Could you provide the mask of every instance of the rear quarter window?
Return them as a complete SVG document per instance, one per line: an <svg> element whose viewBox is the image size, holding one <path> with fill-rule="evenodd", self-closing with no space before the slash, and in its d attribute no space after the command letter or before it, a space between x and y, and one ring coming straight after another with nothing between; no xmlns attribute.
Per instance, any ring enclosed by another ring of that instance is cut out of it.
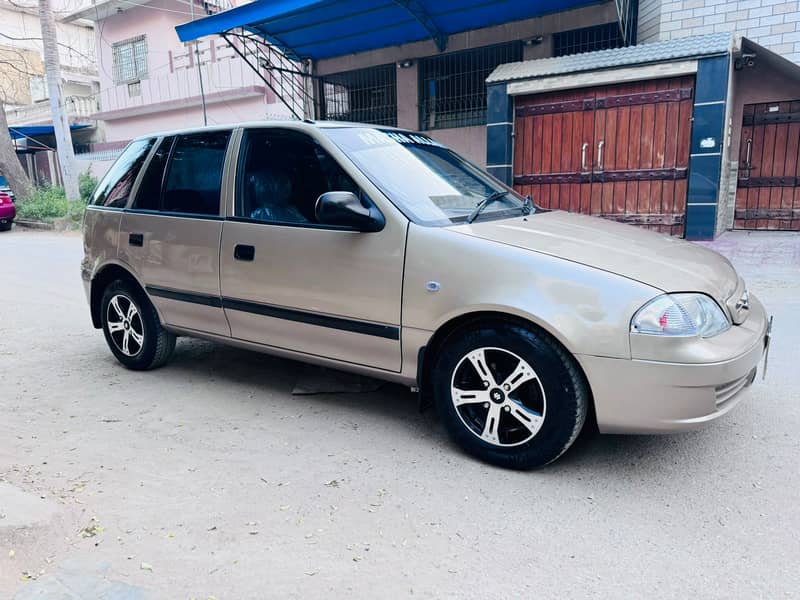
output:
<svg viewBox="0 0 800 600"><path fill-rule="evenodd" d="M96 206L122 208L126 205L134 182L148 153L154 144L155 138L134 140L129 144L100 182L90 204Z"/></svg>
<svg viewBox="0 0 800 600"><path fill-rule="evenodd" d="M222 173L230 131L213 131L179 136L176 140L169 163L162 201L162 211L210 215L218 215L220 211L220 193Z"/></svg>

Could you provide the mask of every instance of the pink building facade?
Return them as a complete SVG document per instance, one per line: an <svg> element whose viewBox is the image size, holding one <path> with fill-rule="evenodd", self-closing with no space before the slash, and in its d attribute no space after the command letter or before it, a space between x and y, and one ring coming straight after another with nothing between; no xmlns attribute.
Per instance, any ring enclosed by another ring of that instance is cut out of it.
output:
<svg viewBox="0 0 800 600"><path fill-rule="evenodd" d="M100 112L93 117L103 124L105 140L111 143L130 140L135 137L160 131L199 126L271 119L289 119L289 111L257 74L247 66L225 40L216 37L185 45L176 38L175 26L192 19L192 8L196 19L206 15L203 3L197 2L194 7L177 0L106 0L72 15L74 19L83 18L95 21L98 69L100 82L99 102Z"/></svg>

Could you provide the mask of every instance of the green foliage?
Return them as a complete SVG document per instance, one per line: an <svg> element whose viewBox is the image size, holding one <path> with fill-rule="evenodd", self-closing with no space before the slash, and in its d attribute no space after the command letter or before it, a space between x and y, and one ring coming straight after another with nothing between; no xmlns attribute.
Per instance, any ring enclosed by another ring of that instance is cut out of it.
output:
<svg viewBox="0 0 800 600"><path fill-rule="evenodd" d="M85 207L87 205L93 193L97 186L98 182L97 178L92 175L89 170L79 174L79 187L80 199Z"/></svg>
<svg viewBox="0 0 800 600"><path fill-rule="evenodd" d="M51 221L54 219L66 216L69 209L69 203L66 198L65 193L63 188L56 186L44 186L36 189L32 195L27 199L19 203L17 209L18 216L21 218L44 221Z"/></svg>
<svg viewBox="0 0 800 600"><path fill-rule="evenodd" d="M86 206L97 184L97 180L87 172L79 175L79 183L80 199L73 201L68 201L63 188L58 186L47 186L36 188L31 197L19 203L17 207L18 216L22 218L49 222L66 217L78 224L81 223Z"/></svg>

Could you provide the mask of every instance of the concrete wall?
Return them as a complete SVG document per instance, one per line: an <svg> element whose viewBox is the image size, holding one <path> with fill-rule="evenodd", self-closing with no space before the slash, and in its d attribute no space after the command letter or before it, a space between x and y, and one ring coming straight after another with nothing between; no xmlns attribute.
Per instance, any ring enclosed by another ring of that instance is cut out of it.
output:
<svg viewBox="0 0 800 600"><path fill-rule="evenodd" d="M138 136L151 134L163 131L203 126L202 106L196 105L189 107L180 107L124 118L117 118L105 120L106 141L128 140ZM270 119L262 96L207 104L208 125L225 124Z"/></svg>
<svg viewBox="0 0 800 600"><path fill-rule="evenodd" d="M617 14L614 2L603 2L589 7L550 14L545 16L467 32L450 36L446 52L451 52L511 41L532 39L542 35L541 43L524 46L523 59L527 60L552 56L552 33L615 21ZM415 130L419 129L419 73L416 59L439 54L435 44L429 40L319 61L314 67L317 74L324 75L413 59L413 64L407 68L397 68L397 122L399 127ZM425 132L449 146L483 167L486 163L486 128L482 126L464 128L436 129Z"/></svg>
<svg viewBox="0 0 800 600"><path fill-rule="evenodd" d="M7 0L0 0L0 29L5 37L0 36L0 92L6 99L6 105L23 107L48 97L44 79L43 54L40 23L36 3L12 3ZM65 23L57 21L56 28L59 44L59 52L65 96L90 96L97 81L97 69L95 63L94 31L90 23ZM52 9L59 12L59 3L55 2ZM56 12L57 18L65 13ZM32 89L38 93L32 94ZM34 120L29 123L39 122Z"/></svg>
<svg viewBox="0 0 800 600"><path fill-rule="evenodd" d="M91 161L76 159L77 170L80 173L88 172L99 180L106 173L113 163L113 160L101 161Z"/></svg>
<svg viewBox="0 0 800 600"><path fill-rule="evenodd" d="M154 0L146 6L136 6L104 19L98 26L97 49L101 84L99 117L106 121L106 141L119 141L160 131L203 125L200 83L193 46L186 46L179 42L174 27L189 20L189 6L177 0ZM226 124L247 121L288 118L288 110L264 85L255 72L218 37L201 41L198 47L207 107L208 124ZM116 85L113 75L113 44L143 35L147 38L148 77L139 82L139 94L131 94L127 83Z"/></svg>
<svg viewBox="0 0 800 600"><path fill-rule="evenodd" d="M637 39L639 42L646 41L653 41L658 39L659 30L660 24L662 0L640 0L639 5L638 26Z"/></svg>
<svg viewBox="0 0 800 600"><path fill-rule="evenodd" d="M800 5L799 1L771 0L679 0L673 1L641 0L639 14L645 22L640 25L639 42L658 41L717 32L733 32L746 37L795 62L800 63ZM660 4L656 18L653 4ZM655 18L659 26L653 27Z"/></svg>
<svg viewBox="0 0 800 600"><path fill-rule="evenodd" d="M729 140L723 160L723 175L720 187L719 209L717 225L717 233L733 227L735 204L740 155L742 142L741 137L743 110L745 105L752 104L796 100L800 100L800 79L788 77L768 62L757 58L755 67L733 71L732 84L732 92L728 107L728 116Z"/></svg>

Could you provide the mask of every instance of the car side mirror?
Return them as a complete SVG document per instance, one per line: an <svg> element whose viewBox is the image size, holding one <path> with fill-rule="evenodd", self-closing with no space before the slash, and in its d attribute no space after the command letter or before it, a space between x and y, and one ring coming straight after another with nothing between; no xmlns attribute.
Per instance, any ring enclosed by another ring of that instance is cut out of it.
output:
<svg viewBox="0 0 800 600"><path fill-rule="evenodd" d="M385 218L377 208L372 206L366 206L354 193L346 191L333 191L320 194L315 206L315 217L320 224L338 226L349 227L362 232L376 232L382 230L385 225Z"/></svg>

